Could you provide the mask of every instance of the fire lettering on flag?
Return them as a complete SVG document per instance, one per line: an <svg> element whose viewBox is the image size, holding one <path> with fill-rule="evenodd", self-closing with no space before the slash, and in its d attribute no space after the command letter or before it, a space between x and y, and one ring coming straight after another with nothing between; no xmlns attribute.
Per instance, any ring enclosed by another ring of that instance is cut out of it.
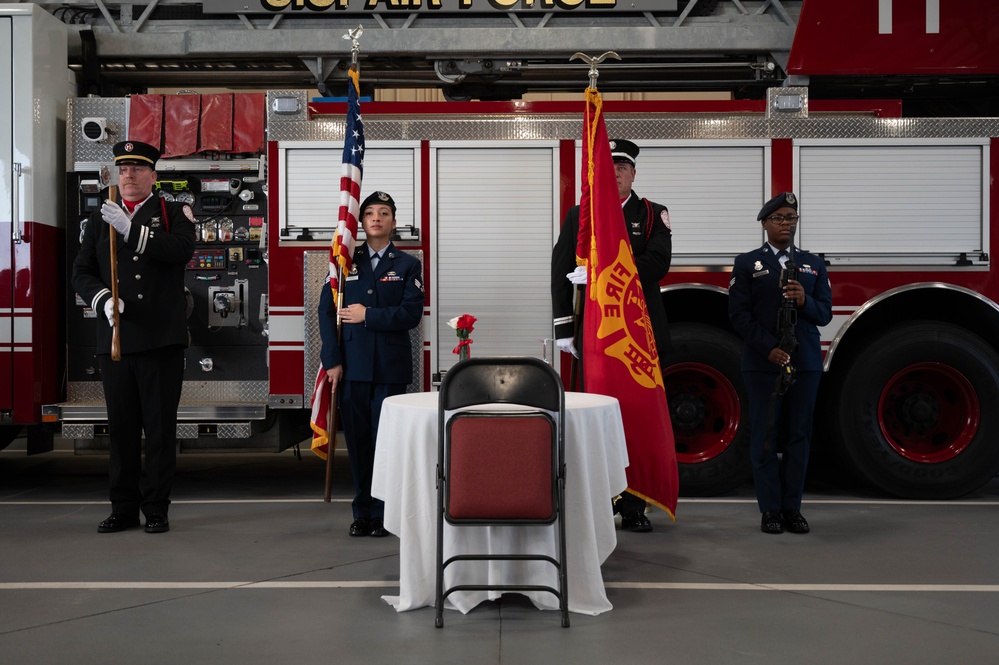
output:
<svg viewBox="0 0 999 665"><path fill-rule="evenodd" d="M605 354L620 361L635 381L644 388L664 387L649 316L640 280L635 270L630 247L626 242L622 242L616 259L598 273L597 290L604 295L599 299L601 316L597 332L598 339L605 340Z"/></svg>
<svg viewBox="0 0 999 665"><path fill-rule="evenodd" d="M609 395L619 399L630 463L626 470L629 492L664 509L673 517L676 509L679 485L674 439L661 368L645 297L624 219L599 94L594 88L587 88L583 138L583 158L579 226L576 251L577 263L587 265L588 276L586 305L584 310L582 344L584 385L587 392Z"/></svg>

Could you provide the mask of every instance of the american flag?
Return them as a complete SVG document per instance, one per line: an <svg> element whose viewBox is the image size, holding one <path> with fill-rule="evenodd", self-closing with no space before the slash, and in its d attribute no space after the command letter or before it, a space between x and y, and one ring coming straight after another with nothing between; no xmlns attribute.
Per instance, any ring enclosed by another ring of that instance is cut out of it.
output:
<svg viewBox="0 0 999 665"><path fill-rule="evenodd" d="M329 264L329 281L334 304L339 304L341 277L350 271L357 234L363 164L364 142L363 127L359 101L359 71L355 66L349 70L348 105L340 184L340 203L338 215L338 225L330 247ZM325 371L320 362L316 379L312 402L311 425L313 431L312 452L324 459L335 446L335 431L331 432L333 425L330 421L332 390Z"/></svg>
<svg viewBox="0 0 999 665"><path fill-rule="evenodd" d="M363 164L364 143L363 126L359 101L359 71L355 68L351 68L348 73L350 80L348 88L348 103L340 185L340 201L337 229L330 249L330 281L335 303L339 294L339 276L350 271L357 234Z"/></svg>

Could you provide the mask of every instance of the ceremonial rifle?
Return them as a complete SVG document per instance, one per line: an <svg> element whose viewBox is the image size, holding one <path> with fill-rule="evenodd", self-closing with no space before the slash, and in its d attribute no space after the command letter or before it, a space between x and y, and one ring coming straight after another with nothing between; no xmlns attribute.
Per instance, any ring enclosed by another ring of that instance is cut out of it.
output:
<svg viewBox="0 0 999 665"><path fill-rule="evenodd" d="M778 347L791 357L799 348L795 333L795 327L797 320L797 305L794 299L787 297L786 290L789 280L797 277L797 270L794 258L794 237L796 228L793 224L790 231L791 241L788 247L788 258L781 271L779 282L781 302L778 312L777 325ZM776 378L775 387L769 401L766 433L760 463L764 463L768 458L775 427L776 408L779 401L796 381L796 369L790 361L781 367Z"/></svg>

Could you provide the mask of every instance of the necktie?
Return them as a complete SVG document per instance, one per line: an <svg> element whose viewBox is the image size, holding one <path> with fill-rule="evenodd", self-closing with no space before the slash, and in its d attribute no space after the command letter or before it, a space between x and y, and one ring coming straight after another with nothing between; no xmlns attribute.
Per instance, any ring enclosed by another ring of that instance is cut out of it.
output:
<svg viewBox="0 0 999 665"><path fill-rule="evenodd" d="M371 259L372 269L376 269L381 257L380 253L376 252L372 257Z"/></svg>
<svg viewBox="0 0 999 665"><path fill-rule="evenodd" d="M781 250L777 253L777 257L780 264L782 268L789 257L787 250Z"/></svg>

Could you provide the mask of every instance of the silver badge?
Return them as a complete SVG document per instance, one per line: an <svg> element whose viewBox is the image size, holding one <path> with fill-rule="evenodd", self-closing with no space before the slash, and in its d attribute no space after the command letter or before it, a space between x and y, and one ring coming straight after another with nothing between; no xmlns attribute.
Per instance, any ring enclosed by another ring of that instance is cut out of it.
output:
<svg viewBox="0 0 999 665"><path fill-rule="evenodd" d="M763 266L761 261L756 261L754 264L754 269L755 271L759 271L763 269Z"/></svg>

